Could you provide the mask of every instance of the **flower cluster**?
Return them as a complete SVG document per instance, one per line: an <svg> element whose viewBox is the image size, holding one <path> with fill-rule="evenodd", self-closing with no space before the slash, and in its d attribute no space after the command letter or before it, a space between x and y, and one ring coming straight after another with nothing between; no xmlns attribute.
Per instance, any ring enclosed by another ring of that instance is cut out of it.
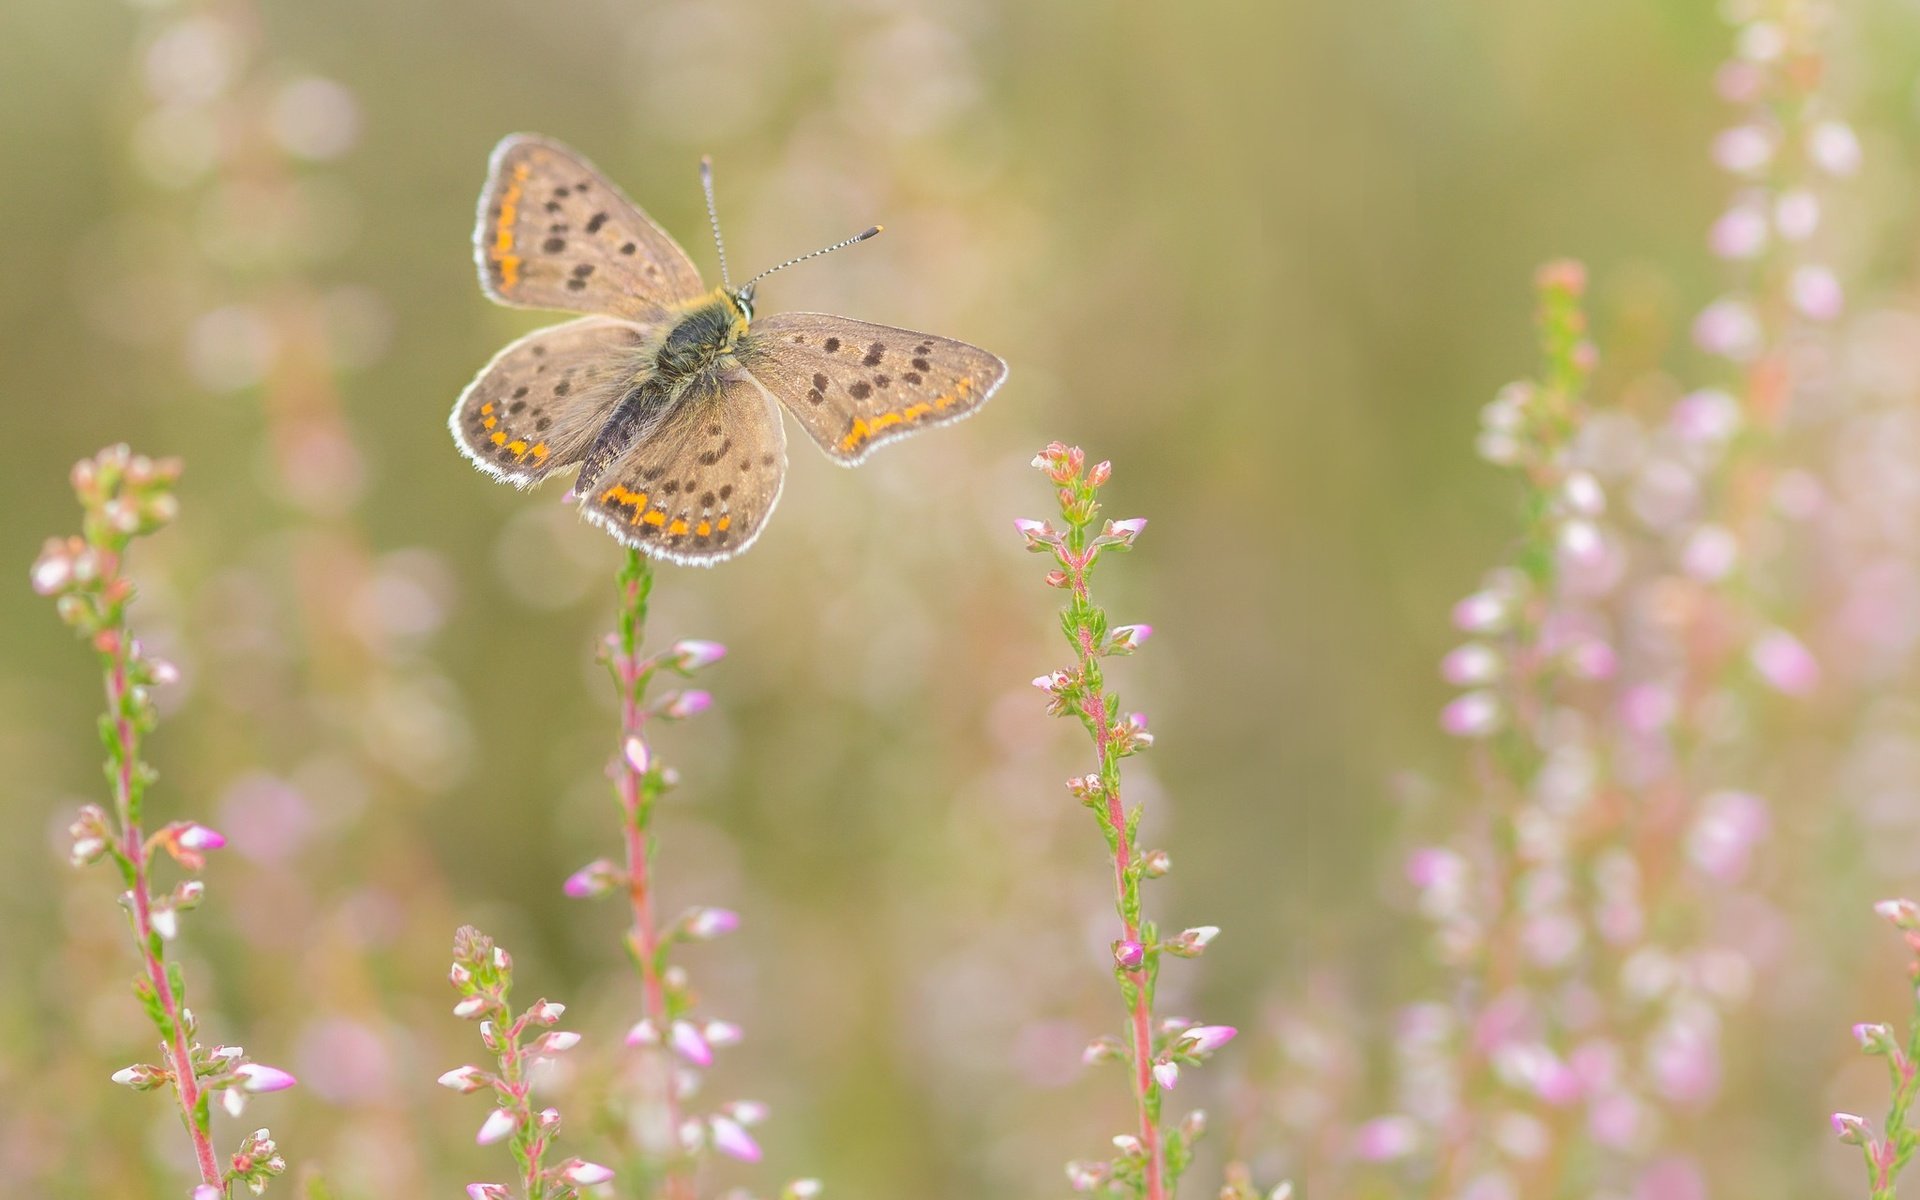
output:
<svg viewBox="0 0 1920 1200"><path fill-rule="evenodd" d="M1111 479L1111 465L1103 461L1088 467L1082 449L1052 442L1032 462L1055 486L1062 526L1025 518L1014 523L1030 549L1054 560L1046 583L1069 593L1061 625L1074 654L1074 663L1032 681L1047 697L1047 713L1077 717L1093 741L1098 770L1066 781L1069 792L1093 813L1111 852L1120 935L1112 943L1114 970L1128 1018L1124 1036L1099 1038L1086 1050L1086 1062L1116 1061L1128 1065L1138 1118L1137 1130L1114 1137L1115 1155L1107 1160L1069 1162L1067 1175L1075 1191L1158 1200L1172 1196L1206 1122L1197 1110L1169 1130L1161 1128L1162 1097L1177 1086L1183 1069L1200 1063L1236 1035L1234 1027L1153 1018L1154 992L1163 955L1197 958L1220 932L1217 926L1198 926L1164 938L1142 912L1140 883L1167 874L1172 862L1165 851L1139 851L1140 809L1126 810L1121 795L1121 760L1153 745L1144 715L1123 712L1118 696L1106 690L1102 661L1136 651L1152 636L1150 625L1114 625L1092 600L1089 585L1092 569L1103 553L1130 550L1146 526L1145 519L1101 520L1098 490Z"/></svg>
<svg viewBox="0 0 1920 1200"><path fill-rule="evenodd" d="M1876 1135L1866 1118L1842 1111L1831 1114L1832 1129L1842 1143L1860 1147L1867 1171L1871 1200L1894 1200L1898 1176L1920 1144L1920 1132L1908 1124L1908 1115L1920 1093L1920 904L1905 898L1882 901L1874 909L1899 932L1913 957L1907 972L1914 989L1914 1003L1903 1040L1886 1024L1861 1023L1853 1026L1853 1036L1864 1054L1886 1060L1891 1098L1882 1136Z"/></svg>
<svg viewBox="0 0 1920 1200"><path fill-rule="evenodd" d="M573 898L624 894L632 910L627 946L641 976L641 1014L627 1033L626 1043L643 1051L641 1065L642 1110L633 1114L644 1168L657 1174L659 1190L672 1200L692 1195L692 1170L709 1151L748 1163L760 1161L761 1149L749 1129L768 1115L764 1104L748 1100L729 1101L697 1117L685 1111L716 1051L740 1042L743 1033L738 1024L698 1013L698 998L684 969L668 959L677 944L714 940L737 929L739 916L724 908L697 906L662 924L655 910L653 860L656 845L652 819L659 798L678 783L678 772L659 762L646 736L650 721L690 719L711 706L707 691L677 687L649 699L650 684L663 676L685 679L723 659L725 647L709 641L683 640L654 655L642 654L641 645L653 577L651 565L641 553L629 551L619 578L617 629L605 640L602 655L621 698L621 734L618 752L609 766L620 808L625 854L623 863L600 858L569 876L563 888ZM820 1193L818 1182L805 1179L789 1183L783 1195L802 1200Z"/></svg>
<svg viewBox="0 0 1920 1200"><path fill-rule="evenodd" d="M549 1165L546 1160L561 1123L561 1114L552 1106L534 1112L531 1096L534 1075L545 1063L580 1044L581 1034L554 1029L566 1007L542 998L516 1015L509 1003L513 966L510 954L471 926L463 926L455 935L450 981L460 997L453 1010L456 1016L479 1023L480 1037L497 1065L492 1071L467 1064L440 1075L439 1084L464 1094L490 1089L496 1103L475 1135L478 1145L491 1145L508 1139L519 1169L523 1200L573 1200L580 1188L612 1180L613 1170L577 1157ZM466 1189L472 1200L508 1200L512 1190L498 1183L472 1183Z"/></svg>
<svg viewBox="0 0 1920 1200"><path fill-rule="evenodd" d="M151 690L178 679L173 665L149 653L129 628L128 611L135 590L123 567L133 539L156 531L176 516L179 463L134 455L122 444L76 464L70 478L84 514L81 535L48 541L29 572L36 592L54 598L59 616L95 650L104 676L108 709L101 723L112 806L84 805L69 827L69 860L78 868L109 860L120 874L121 898L143 967L133 989L160 1037L160 1062L133 1064L114 1073L113 1080L140 1092L169 1088L176 1098L194 1149L201 1182L195 1196L224 1196L235 1182L257 1194L286 1167L266 1130L258 1130L222 1167L209 1135L209 1105L215 1097L230 1114L240 1115L250 1094L283 1090L296 1082L288 1072L251 1061L240 1046L199 1044L197 1021L186 1003L184 974L167 957L166 944L179 934L181 914L200 905L207 889L198 877L208 852L224 847L225 837L201 823L183 819L146 833L143 802L156 774L140 757L143 741L156 725ZM155 892L154 867L162 854L188 875L167 892Z"/></svg>

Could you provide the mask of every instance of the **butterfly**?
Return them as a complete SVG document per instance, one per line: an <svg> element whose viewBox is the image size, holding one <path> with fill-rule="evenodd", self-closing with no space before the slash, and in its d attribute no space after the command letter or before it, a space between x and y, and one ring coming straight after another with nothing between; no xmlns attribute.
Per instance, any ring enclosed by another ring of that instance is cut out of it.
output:
<svg viewBox="0 0 1920 1200"><path fill-rule="evenodd" d="M480 470L523 488L577 465L570 495L585 517L648 555L680 563L710 566L742 552L758 537L779 500L787 467L783 408L831 460L852 467L883 443L972 415L1004 381L1008 367L999 357L962 341L820 313L755 314L755 286L774 271L873 237L880 227L778 265L735 289L729 279L708 162L701 175L724 283L711 290L680 246L575 150L543 137L517 133L498 143L478 206L474 252L483 291L500 304L588 314L523 336L500 351L463 392L449 417L455 442Z"/></svg>

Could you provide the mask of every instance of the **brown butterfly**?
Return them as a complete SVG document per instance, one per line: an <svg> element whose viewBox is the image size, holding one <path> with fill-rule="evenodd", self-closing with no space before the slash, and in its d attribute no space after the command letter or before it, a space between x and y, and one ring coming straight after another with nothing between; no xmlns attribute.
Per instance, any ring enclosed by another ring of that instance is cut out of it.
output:
<svg viewBox="0 0 1920 1200"><path fill-rule="evenodd" d="M973 414L1003 382L1008 366L993 354L957 340L825 314L787 313L754 320L754 286L773 271L869 238L880 228L781 264L734 289L720 248L723 287L708 290L685 252L634 203L573 150L537 135L512 135L495 148L477 216L475 247L481 285L496 302L523 307L570 310L591 315L529 334L505 347L463 392L449 420L457 444L482 471L523 488L578 464L571 494L587 517L630 546L674 562L711 566L749 547L779 500L786 466L782 405L831 459L851 467L881 444ZM720 237L709 168L703 160L702 177L717 245Z"/></svg>

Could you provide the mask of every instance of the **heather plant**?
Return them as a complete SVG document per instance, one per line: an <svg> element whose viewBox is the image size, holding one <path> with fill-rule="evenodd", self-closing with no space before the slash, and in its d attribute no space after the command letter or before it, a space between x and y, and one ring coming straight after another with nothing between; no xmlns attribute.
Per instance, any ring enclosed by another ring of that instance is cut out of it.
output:
<svg viewBox="0 0 1920 1200"><path fill-rule="evenodd" d="M562 1121L559 1111L551 1106L534 1112L531 1096L535 1073L552 1059L580 1044L579 1033L554 1029L566 1006L541 998L516 1015L510 1004L513 964L509 953L470 925L456 932L449 980L460 996L454 1015L479 1023L480 1038L497 1065L490 1071L467 1064L444 1073L438 1082L462 1094L490 1090L495 1102L475 1137L483 1147L507 1140L519 1169L520 1195L526 1200L574 1200L581 1188L608 1182L615 1175L610 1168L575 1157L549 1165L547 1158ZM471 1200L508 1200L512 1189L497 1183L472 1183L466 1188Z"/></svg>
<svg viewBox="0 0 1920 1200"><path fill-rule="evenodd" d="M189 818L170 821L149 834L146 801L157 774L141 757L144 739L156 726L152 689L173 682L179 674L170 663L150 653L131 630L128 613L136 591L124 567L133 542L167 525L177 513L178 461L135 456L122 444L75 464L70 479L84 515L80 535L49 540L30 570L34 590L55 600L58 614L94 650L104 678L107 709L99 722L111 805L85 805L71 825L71 860L76 868L111 862L123 889L120 895L141 967L132 989L159 1037L159 1061L126 1066L111 1077L138 1092L170 1090L178 1106L201 1182L193 1192L194 1200L226 1197L236 1182L258 1195L286 1166L266 1128L253 1132L223 1166L210 1131L212 1101L237 1117L249 1094L282 1090L296 1083L289 1073L251 1060L238 1045L202 1045L180 964L168 957L168 943L179 935L184 914L200 906L207 892L200 874L208 853L225 845L222 834ZM168 858L186 877L165 891L156 880L156 868Z"/></svg>
<svg viewBox="0 0 1920 1200"><path fill-rule="evenodd" d="M1054 485L1062 526L1024 518L1015 524L1033 552L1051 555L1055 563L1045 582L1069 593L1060 624L1073 653L1074 663L1032 681L1048 698L1048 714L1077 718L1093 743L1096 770L1066 781L1070 793L1091 811L1109 849L1119 935L1112 943L1114 972L1126 1018L1122 1035L1101 1037L1087 1048L1087 1063L1113 1061L1126 1067L1136 1115L1136 1127L1113 1138L1117 1154L1102 1161L1075 1160L1066 1167L1074 1191L1157 1200L1173 1196L1206 1124L1204 1113L1195 1109L1169 1130L1163 1122L1162 1106L1186 1068L1202 1063L1236 1035L1235 1027L1156 1017L1153 1000L1164 957L1197 958L1221 931L1215 926L1192 927L1166 938L1144 911L1141 883L1167 875L1172 863L1166 850L1140 850L1141 807L1126 808L1122 794L1121 761L1153 745L1144 714L1123 712L1118 694L1108 690L1102 662L1140 649L1153 632L1146 624L1112 625L1090 594L1091 573L1103 554L1130 550L1146 525L1145 519L1101 520L1098 493L1113 475L1108 461L1087 467L1084 451L1055 442L1032 460Z"/></svg>
<svg viewBox="0 0 1920 1200"><path fill-rule="evenodd" d="M1859 1147L1866 1168L1870 1200L1893 1200L1899 1175L1920 1143L1920 1133L1909 1124L1909 1114L1920 1093L1920 906L1910 899L1882 900L1874 909L1899 932L1912 957L1906 974L1915 1000L1902 1038L1887 1024L1863 1023L1853 1025L1853 1035L1863 1054L1883 1059L1888 1070L1890 1101L1881 1132L1877 1135L1866 1118L1847 1112L1834 1112L1830 1119L1833 1131L1842 1143Z"/></svg>
<svg viewBox="0 0 1920 1200"><path fill-rule="evenodd" d="M677 771L659 761L648 740L650 722L687 720L710 707L712 697L703 690L677 687L649 698L650 685L664 676L685 679L725 657L725 647L709 641L683 640L649 656L642 649L653 576L653 566L638 550L628 550L618 577L616 628L603 642L601 656L619 693L619 744L609 768L618 805L623 849L621 860L598 859L570 875L563 888L571 897L621 895L631 908L625 947L639 977L640 1014L625 1037L640 1053L626 1116L635 1143L633 1159L636 1195L688 1200L698 1194L698 1171L704 1159L714 1153L748 1163L759 1162L763 1153L749 1129L767 1116L763 1103L736 1099L697 1115L687 1109L716 1050L739 1043L743 1032L736 1023L704 1014L686 971L670 959L676 945L714 940L738 928L738 914L718 907L696 906L667 921L656 910L658 841L653 821L659 799L680 782ZM817 1180L789 1182L782 1194L787 1200L807 1200L821 1192Z"/></svg>

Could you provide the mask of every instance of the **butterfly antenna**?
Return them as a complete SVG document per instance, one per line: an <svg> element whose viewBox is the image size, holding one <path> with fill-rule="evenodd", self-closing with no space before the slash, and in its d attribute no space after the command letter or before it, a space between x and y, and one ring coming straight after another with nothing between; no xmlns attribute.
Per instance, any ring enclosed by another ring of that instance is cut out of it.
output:
<svg viewBox="0 0 1920 1200"><path fill-rule="evenodd" d="M867 240L881 233L884 227L880 225L875 225L850 238L783 262L756 275L744 285L741 291L749 293L756 283L774 273L807 260L827 254Z"/></svg>
<svg viewBox="0 0 1920 1200"><path fill-rule="evenodd" d="M700 165L701 183L704 191L709 218L718 253L723 282L728 290L732 290L724 246L717 214L711 158L703 154Z"/></svg>

